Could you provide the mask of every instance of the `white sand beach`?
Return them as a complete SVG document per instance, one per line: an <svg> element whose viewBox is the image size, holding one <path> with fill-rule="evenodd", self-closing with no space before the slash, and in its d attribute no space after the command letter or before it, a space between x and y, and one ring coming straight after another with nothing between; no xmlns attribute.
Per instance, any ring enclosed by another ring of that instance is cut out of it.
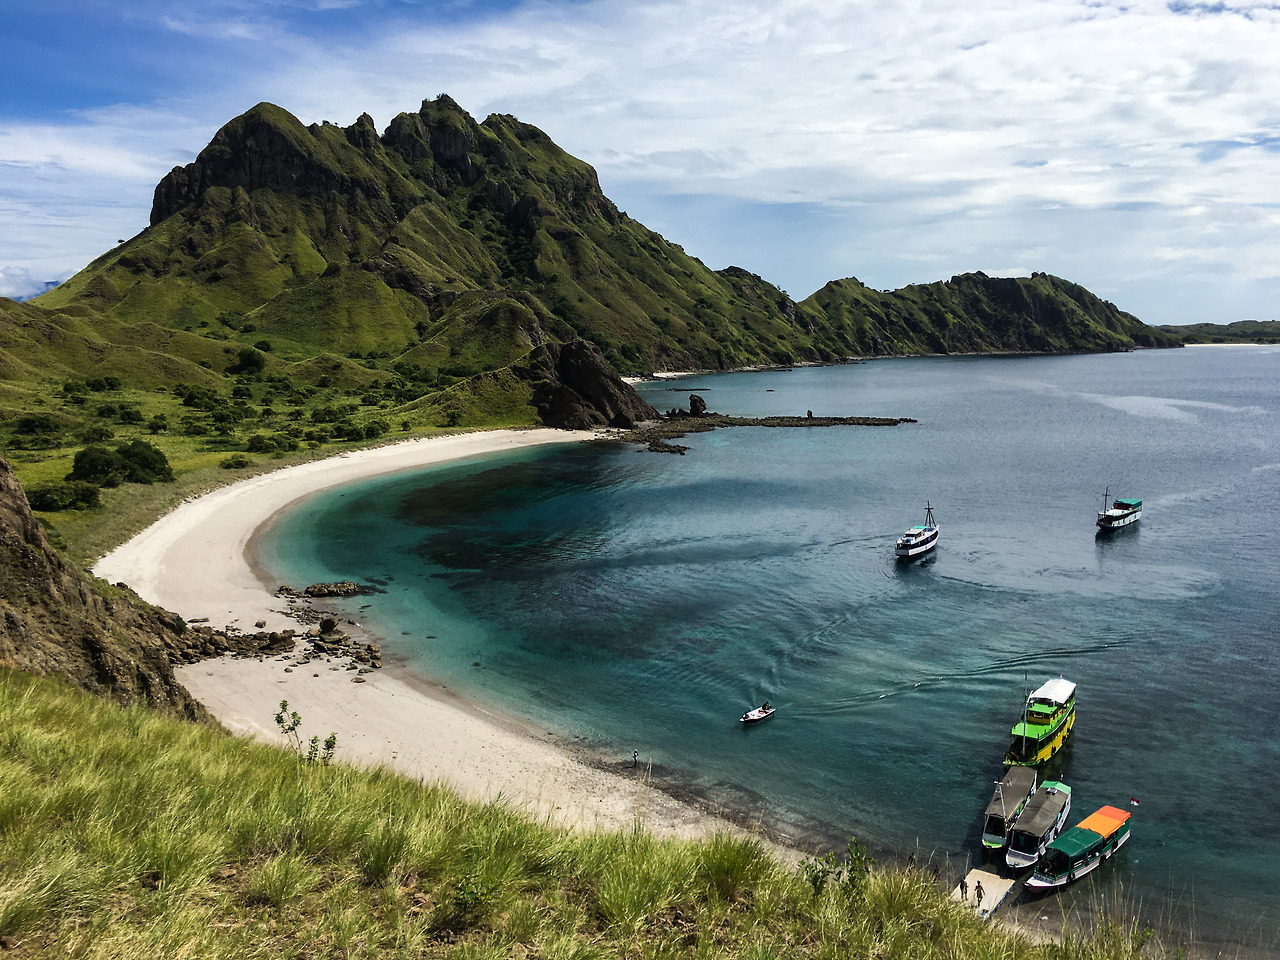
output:
<svg viewBox="0 0 1280 960"><path fill-rule="evenodd" d="M272 719L282 698L303 717L303 736L337 734L339 761L363 765L385 765L428 782L443 782L467 798L484 801L502 799L533 816L582 829L627 829L638 823L659 834L701 837L730 824L647 785L643 763L613 772L584 763L546 737L487 712L393 666L353 680L356 674L319 659L299 666L297 652L290 656L249 659L218 658L179 668L179 679L230 731L268 741L282 741ZM245 480L184 503L94 565L94 572L108 581L126 583L143 598L191 620L206 618L215 629L230 626L251 632L261 620L269 630L305 629L287 616L287 607L255 573L245 553L255 532L281 510L318 491L376 475L522 447L594 439L594 433L541 429L496 431L409 441L287 468Z"/></svg>

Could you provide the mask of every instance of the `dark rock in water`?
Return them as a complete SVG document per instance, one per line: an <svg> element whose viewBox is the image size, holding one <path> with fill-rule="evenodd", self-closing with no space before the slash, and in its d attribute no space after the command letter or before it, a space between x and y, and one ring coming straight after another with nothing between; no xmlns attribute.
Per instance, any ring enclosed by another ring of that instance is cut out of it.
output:
<svg viewBox="0 0 1280 960"><path fill-rule="evenodd" d="M658 418L658 414L609 366L597 347L588 341L579 340L568 343L546 343L535 349L516 373L533 383L533 404L545 425L567 429L587 429L604 426L631 429L641 422Z"/></svg>
<svg viewBox="0 0 1280 960"><path fill-rule="evenodd" d="M373 588L365 585L350 581L312 584L305 588L300 595L311 598L338 597L348 597L366 594L371 594L375 592ZM277 595L292 596L300 596L297 592L283 586L277 591Z"/></svg>
<svg viewBox="0 0 1280 960"><path fill-rule="evenodd" d="M141 701L196 719L208 719L208 714L176 680L171 662L186 660L189 646L204 645L208 638L191 629L176 615L145 603L121 584L113 589L83 573L50 545L43 528L31 513L28 502L7 461L0 459L0 664L40 675L65 677L82 688L125 704Z"/></svg>
<svg viewBox="0 0 1280 960"><path fill-rule="evenodd" d="M696 394L690 394L689 401L689 416L700 417L706 415L707 409L705 401L702 397Z"/></svg>

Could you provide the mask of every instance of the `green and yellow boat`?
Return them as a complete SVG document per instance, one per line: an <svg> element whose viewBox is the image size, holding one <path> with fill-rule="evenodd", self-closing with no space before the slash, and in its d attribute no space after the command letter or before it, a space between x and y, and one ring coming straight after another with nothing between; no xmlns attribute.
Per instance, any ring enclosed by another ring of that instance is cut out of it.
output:
<svg viewBox="0 0 1280 960"><path fill-rule="evenodd" d="M1039 766L1060 750L1068 738L1075 721L1076 687L1074 683L1060 677L1047 681L1027 698L1022 718L1012 726L1009 750L1004 759L1005 766Z"/></svg>

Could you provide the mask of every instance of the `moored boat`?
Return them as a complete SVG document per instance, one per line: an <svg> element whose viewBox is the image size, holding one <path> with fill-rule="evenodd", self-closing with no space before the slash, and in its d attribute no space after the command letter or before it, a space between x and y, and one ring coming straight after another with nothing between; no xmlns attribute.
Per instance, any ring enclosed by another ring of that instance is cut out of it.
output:
<svg viewBox="0 0 1280 960"><path fill-rule="evenodd" d="M899 558L908 558L922 554L934 548L937 544L940 532L932 513L931 506L927 501L925 521L922 525L914 526L905 531L898 539L895 546L895 555Z"/></svg>
<svg viewBox="0 0 1280 960"><path fill-rule="evenodd" d="M1071 806L1071 787L1057 781L1045 781L1039 787L1018 816L1011 829L1006 857L1007 864L1012 868L1019 869L1033 866L1045 851L1049 843L1059 835L1065 825ZM1010 769L1027 769L1015 767Z"/></svg>
<svg viewBox="0 0 1280 960"><path fill-rule="evenodd" d="M1005 765L1039 766L1061 749L1075 724L1076 684L1060 677L1048 681L1032 692L1027 699L1021 720L1012 726L1009 749L1004 759Z"/></svg>
<svg viewBox="0 0 1280 960"><path fill-rule="evenodd" d="M1104 806L1051 842L1036 863L1032 876L1027 881L1027 886L1040 889L1061 887L1087 874L1112 855L1128 840L1130 833L1130 813L1111 806Z"/></svg>
<svg viewBox="0 0 1280 960"><path fill-rule="evenodd" d="M773 716L776 710L767 700L761 706L748 711L740 718L740 722L746 724L751 724L760 722Z"/></svg>
<svg viewBox="0 0 1280 960"><path fill-rule="evenodd" d="M997 784L991 800L985 812L981 842L986 849L1001 850L1008 841L1010 832L1016 820L1036 790L1036 774L1034 770L1024 767L1011 767Z"/></svg>
<svg viewBox="0 0 1280 960"><path fill-rule="evenodd" d="M1104 495L1104 509L1098 513L1096 524L1100 529L1107 530L1122 527L1140 520L1143 500L1134 498L1119 498L1111 502L1111 507L1107 506L1109 498L1109 490Z"/></svg>

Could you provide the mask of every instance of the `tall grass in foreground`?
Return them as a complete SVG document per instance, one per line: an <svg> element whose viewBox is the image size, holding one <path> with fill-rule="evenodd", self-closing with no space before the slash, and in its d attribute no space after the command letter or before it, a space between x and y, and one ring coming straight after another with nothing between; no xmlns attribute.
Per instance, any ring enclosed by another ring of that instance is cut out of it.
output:
<svg viewBox="0 0 1280 960"><path fill-rule="evenodd" d="M502 806L466 804L448 791L385 772L302 764L295 754L168 719L139 708L123 709L58 684L0 669L0 931L16 957L139 958L419 957L524 958L828 957L1119 960L1162 954L1141 932L1108 919L1095 932L1037 945L977 919L920 870L877 869L858 883L831 881L818 890L800 871L778 862L755 839L722 834L700 842L657 839L642 830L584 835L531 821Z"/></svg>

